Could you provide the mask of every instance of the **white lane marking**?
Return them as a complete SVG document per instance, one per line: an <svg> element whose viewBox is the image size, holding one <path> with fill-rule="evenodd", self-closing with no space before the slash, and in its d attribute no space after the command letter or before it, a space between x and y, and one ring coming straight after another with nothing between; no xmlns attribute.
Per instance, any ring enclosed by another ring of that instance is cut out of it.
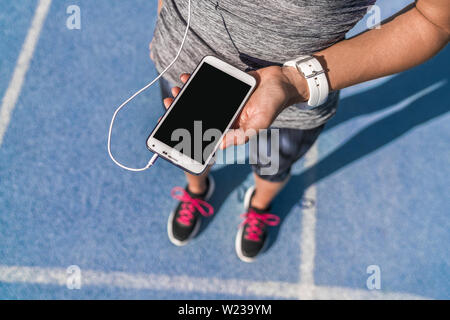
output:
<svg viewBox="0 0 450 320"><path fill-rule="evenodd" d="M316 220L317 190L315 184L311 184L304 192L304 198L307 199L311 206L302 209L301 236L300 250L301 254L300 259L300 285L314 287L314 264L316 248L315 236ZM307 153L305 156L305 160L304 169L306 170L316 164L318 159L318 147L316 142Z"/></svg>
<svg viewBox="0 0 450 320"><path fill-rule="evenodd" d="M14 109L21 91L24 81L27 72L43 25L49 10L51 4L51 0L40 0L35 12L33 20L28 32L15 67L13 75L2 101L0 112L0 147L2 143L4 135L8 127L11 117L11 115Z"/></svg>
<svg viewBox="0 0 450 320"><path fill-rule="evenodd" d="M105 287L109 288L113 287L142 290L170 290L181 292L211 293L244 296L254 296L268 298L309 299L426 299L420 296L402 293L394 293L334 287L325 287L273 281L263 282L235 279L204 278L184 276L171 276L140 273L134 274L123 272L104 272L81 269L81 290L86 286ZM60 268L52 268L17 266L0 265L0 283L19 283L66 286L67 276L66 269ZM314 292L313 296L309 292Z"/></svg>
<svg viewBox="0 0 450 320"><path fill-rule="evenodd" d="M237 279L202 278L183 276L174 276L147 274L141 273L133 274L122 272L101 272L81 269L81 286L97 286L116 287L132 289L169 290L184 292L215 293L224 294L230 294L244 296L277 297L286 298L297 298L297 284L278 282L259 282ZM0 282L15 283L24 283L53 284L62 286L66 286L67 274L65 269L59 268L26 267L20 266L8 266L0 265Z"/></svg>
<svg viewBox="0 0 450 320"><path fill-rule="evenodd" d="M339 287L319 286L315 286L315 299L324 300L424 300L429 298L407 293L390 292L386 292L382 290L374 290L358 289Z"/></svg>

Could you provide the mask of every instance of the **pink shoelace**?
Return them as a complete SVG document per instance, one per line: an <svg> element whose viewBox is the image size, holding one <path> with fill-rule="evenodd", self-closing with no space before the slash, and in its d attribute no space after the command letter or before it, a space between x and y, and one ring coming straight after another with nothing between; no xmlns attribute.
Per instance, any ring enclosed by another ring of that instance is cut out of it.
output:
<svg viewBox="0 0 450 320"><path fill-rule="evenodd" d="M171 192L171 196L176 199L182 202L179 218L178 216L177 221L184 225L189 226L191 225L195 210L196 208L203 216L208 217L213 215L214 211L213 207L205 201L200 199L193 198L188 194L184 188L180 187L174 187Z"/></svg>
<svg viewBox="0 0 450 320"><path fill-rule="evenodd" d="M274 226L278 225L280 221L279 217L273 214L267 213L262 213L260 214L251 209L246 213L240 216L245 219L240 226L247 224L250 226L246 230L245 239L253 241L260 241L260 237L263 233L262 228L264 224L270 226Z"/></svg>

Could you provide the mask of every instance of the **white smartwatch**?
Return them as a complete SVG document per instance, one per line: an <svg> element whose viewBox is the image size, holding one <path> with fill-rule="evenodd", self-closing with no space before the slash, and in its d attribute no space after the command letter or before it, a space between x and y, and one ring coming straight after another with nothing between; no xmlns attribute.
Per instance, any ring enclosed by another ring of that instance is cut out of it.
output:
<svg viewBox="0 0 450 320"><path fill-rule="evenodd" d="M311 56L302 56L296 59L287 62L282 66L289 67L295 67L298 71L307 81L309 89L310 96L308 101L300 104L301 107L307 109L311 109L325 103L328 97L329 91L329 86L325 71L319 61L315 57Z"/></svg>

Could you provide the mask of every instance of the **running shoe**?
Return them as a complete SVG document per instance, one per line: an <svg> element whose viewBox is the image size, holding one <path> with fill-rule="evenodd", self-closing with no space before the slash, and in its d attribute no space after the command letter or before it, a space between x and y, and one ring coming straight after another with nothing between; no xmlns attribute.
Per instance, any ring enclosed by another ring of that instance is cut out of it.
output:
<svg viewBox="0 0 450 320"><path fill-rule="evenodd" d="M199 230L201 225L202 216L207 217L211 216L214 212L213 207L207 202L213 193L214 192L215 184L211 175L209 175L207 181L207 186L206 191L202 194L195 194L190 191L187 186L185 188L179 187L173 188L171 192L172 197L180 201L179 202L176 208L170 215L168 221L168 235L171 242L178 246L185 246L189 241L195 237Z"/></svg>
<svg viewBox="0 0 450 320"><path fill-rule="evenodd" d="M269 213L270 207L264 210L257 209L251 206L251 200L255 191L255 187L251 186L246 192L244 200L244 207L247 212L240 216L245 220L240 224L235 241L235 247L238 257L245 262L253 262L259 253L263 251L267 242L268 231L267 230L267 226L274 226L278 225L280 220L279 217L273 214Z"/></svg>

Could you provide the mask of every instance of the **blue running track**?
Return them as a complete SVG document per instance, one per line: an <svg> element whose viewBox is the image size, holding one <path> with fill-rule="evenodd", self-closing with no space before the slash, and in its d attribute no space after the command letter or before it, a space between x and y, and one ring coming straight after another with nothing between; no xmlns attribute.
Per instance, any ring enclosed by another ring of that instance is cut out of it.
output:
<svg viewBox="0 0 450 320"><path fill-rule="evenodd" d="M0 147L0 299L164 299L355 298L450 298L450 125L450 48L446 49L423 65L398 75L343 90L339 111L307 157L296 164L291 181L274 202L273 212L282 216L282 224L274 230L269 248L254 265L241 262L234 253L234 238L240 219L243 192L252 183L250 167L243 165L216 166L212 171L219 188L211 201L217 212L204 226L198 237L185 248L176 247L169 242L166 232L167 218L175 203L169 194L172 187L185 184L182 171L160 159L149 172L129 173L115 166L109 159L106 149L107 128L115 106L155 77L156 71L148 56L148 49L156 19L156 1L82 0L60 0L52 2ZM145 139L162 112L159 88L155 85L121 113L114 131L114 152L123 163L143 167L150 156L145 146ZM0 97L4 96L12 80L15 68L39 1L0 0ZM73 3L81 8L81 30L66 29L66 8ZM378 265L381 271L381 290L369 290L366 286L367 266ZM81 270L81 290L68 290L66 268L76 264ZM382 17L387 17L411 1L379 1ZM364 29L365 19L357 25L351 35Z"/></svg>

